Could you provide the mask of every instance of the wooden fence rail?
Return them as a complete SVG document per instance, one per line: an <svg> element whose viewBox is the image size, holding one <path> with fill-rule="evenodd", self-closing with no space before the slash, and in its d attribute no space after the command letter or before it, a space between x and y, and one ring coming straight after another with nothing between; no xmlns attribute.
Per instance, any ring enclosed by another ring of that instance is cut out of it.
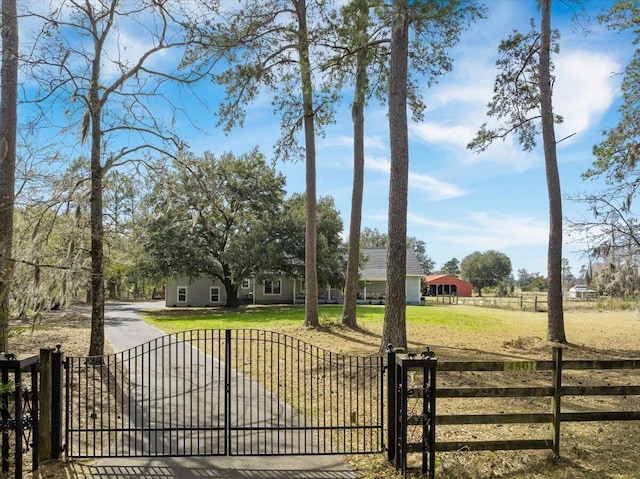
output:
<svg viewBox="0 0 640 479"><path fill-rule="evenodd" d="M551 435L545 438L512 440L436 441L435 450L439 452L466 450L474 451L491 450L551 449L555 457L560 456L560 431L562 422L611 421L640 420L640 410L616 411L562 412L562 398L576 396L640 396L640 385L612 385L588 386L580 385L562 386L563 372L571 370L640 370L640 360L596 360L592 361L578 360L562 360L562 348L555 347L553 351L553 361L438 361L437 371L440 379L442 372L526 372L551 371L551 382L550 386L526 387L436 387L437 411L441 408L437 404L446 398L551 398L550 413L494 414L437 414L436 425L446 426L459 425L549 424Z"/></svg>

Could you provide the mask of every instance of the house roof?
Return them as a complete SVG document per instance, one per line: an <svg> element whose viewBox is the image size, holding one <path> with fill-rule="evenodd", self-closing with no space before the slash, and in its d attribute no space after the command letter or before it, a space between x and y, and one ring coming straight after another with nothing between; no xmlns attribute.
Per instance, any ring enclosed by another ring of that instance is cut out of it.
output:
<svg viewBox="0 0 640 479"><path fill-rule="evenodd" d="M587 286L583 285L573 285L569 290L569 291L580 292L591 292L595 293L597 291L588 288Z"/></svg>
<svg viewBox="0 0 640 479"><path fill-rule="evenodd" d="M427 284L434 285L453 285L466 284L472 287L472 284L468 282L451 275L440 274L438 275L428 275L424 276L424 280Z"/></svg>
<svg viewBox="0 0 640 479"><path fill-rule="evenodd" d="M386 280L387 260L387 250L384 248L363 248L360 253L365 257L365 261L361 269L360 274L361 279L366 280ZM423 276L423 271L415 253L410 247L406 252L406 276Z"/></svg>

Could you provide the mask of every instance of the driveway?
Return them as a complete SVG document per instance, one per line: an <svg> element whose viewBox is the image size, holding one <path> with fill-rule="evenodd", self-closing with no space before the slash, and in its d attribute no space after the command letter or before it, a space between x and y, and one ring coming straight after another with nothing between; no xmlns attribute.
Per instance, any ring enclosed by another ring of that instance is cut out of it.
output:
<svg viewBox="0 0 640 479"><path fill-rule="evenodd" d="M93 478L180 478L269 479L353 479L357 477L356 473L344 463L341 456L314 455L294 456L218 456L107 458L97 460L92 466L85 466ZM163 302L131 303L108 304L105 316L105 335L116 353L138 347L145 343L154 344L166 334L140 320L138 312L143 309L164 308ZM173 367L150 372L150 365L155 362L147 360L144 369L144 377L150 376L167 375L167 381L171 381ZM152 451L167 446L160 443L163 439L155 437L147 437L145 447ZM214 368L217 360L198 352L204 359L198 361L199 368ZM187 374L197 375L198 368L185 367ZM142 356L148 353L149 349L138 349L136 355ZM136 372L130 381L144 381ZM240 399L245 401L245 408L252 408L248 397ZM219 388L219 384L213 382L205 386L214 389ZM202 378L191 378L191 382L200 384ZM149 413L145 402L145 414L150 417L157 413ZM122 444L129 444L125 438ZM206 396L214 396L210 392Z"/></svg>

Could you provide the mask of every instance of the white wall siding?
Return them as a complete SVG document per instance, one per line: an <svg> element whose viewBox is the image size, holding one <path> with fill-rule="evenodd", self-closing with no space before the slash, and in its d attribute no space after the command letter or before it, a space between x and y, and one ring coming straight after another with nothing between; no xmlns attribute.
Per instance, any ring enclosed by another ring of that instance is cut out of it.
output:
<svg viewBox="0 0 640 479"><path fill-rule="evenodd" d="M223 284L219 281L204 277L193 280L185 277L170 279L167 283L165 295L165 305L168 307L201 307L222 305L226 303L226 291ZM178 287L187 286L187 302L182 302L178 301ZM218 303L211 303L211 287L218 287L220 292Z"/></svg>

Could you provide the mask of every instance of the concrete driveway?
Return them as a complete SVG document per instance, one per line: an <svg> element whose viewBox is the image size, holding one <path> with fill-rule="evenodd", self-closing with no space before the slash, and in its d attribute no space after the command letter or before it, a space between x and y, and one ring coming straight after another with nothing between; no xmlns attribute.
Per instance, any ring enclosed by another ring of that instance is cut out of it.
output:
<svg viewBox="0 0 640 479"><path fill-rule="evenodd" d="M103 479L110 478L200 478L249 479L253 478L276 479L353 479L359 476L343 462L342 456L320 455L298 455L272 456L218 456L107 458L98 460L92 465L82 466L91 477ZM143 322L137 313L142 309L164 308L163 302L129 303L109 304L106 311L105 334L115 352L125 351L165 336L165 333ZM171 374L168 370L149 373L147 369L152 361L147 361L145 368L145 375ZM149 448L153 450L162 447L154 442L160 439L149 438ZM212 364L218 360L207 355L206 361ZM215 388L220 384L213 384L209 386ZM250 408L251 404L247 403L245 407Z"/></svg>

